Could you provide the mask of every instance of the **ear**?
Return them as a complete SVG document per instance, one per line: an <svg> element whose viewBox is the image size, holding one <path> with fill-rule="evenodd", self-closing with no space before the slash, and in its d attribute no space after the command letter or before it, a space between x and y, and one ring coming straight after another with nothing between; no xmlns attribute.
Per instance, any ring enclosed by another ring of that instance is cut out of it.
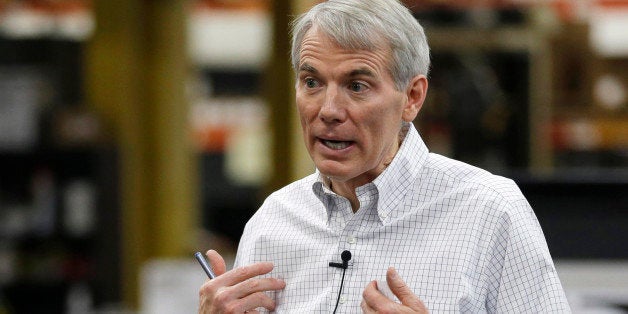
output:
<svg viewBox="0 0 628 314"><path fill-rule="evenodd" d="M410 82L406 91L407 101L403 109L402 119L407 122L412 122L416 117L421 109L426 97L428 86L428 81L426 75L416 75Z"/></svg>

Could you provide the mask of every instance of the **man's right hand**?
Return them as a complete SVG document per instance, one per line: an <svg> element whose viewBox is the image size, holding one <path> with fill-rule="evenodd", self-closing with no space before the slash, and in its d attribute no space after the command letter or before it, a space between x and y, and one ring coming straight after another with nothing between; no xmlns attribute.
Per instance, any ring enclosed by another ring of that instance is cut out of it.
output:
<svg viewBox="0 0 628 314"><path fill-rule="evenodd" d="M261 307L271 311L275 309L275 302L264 293L264 291L282 290L285 286L284 280L273 278L254 278L268 273L275 267L269 262L263 262L237 268L226 272L226 266L223 258L215 250L209 250L206 254L213 269L217 277L211 280L207 280L201 287L199 291L199 314L230 313L257 313L256 309Z"/></svg>

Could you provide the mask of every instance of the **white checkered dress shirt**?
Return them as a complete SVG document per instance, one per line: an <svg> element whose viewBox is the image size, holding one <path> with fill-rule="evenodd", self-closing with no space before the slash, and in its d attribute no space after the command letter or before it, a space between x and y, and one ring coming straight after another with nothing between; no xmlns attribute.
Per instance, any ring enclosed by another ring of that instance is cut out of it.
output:
<svg viewBox="0 0 628 314"><path fill-rule="evenodd" d="M513 181L460 162L429 153L415 128L411 126L394 160L383 173L372 182L356 189L361 208L353 214L349 201L327 188L318 172L291 184L272 194L247 224L239 245L235 266L270 260L276 265L270 276L284 279L287 284L283 291L267 293L277 301L277 313L332 313L338 296L343 269L329 267L329 262L341 262L340 255L344 249L352 252L337 313L359 313L363 290L371 280L384 281L387 268L393 265L404 280L432 313L570 313L569 307L551 258L541 229L529 204Z"/></svg>

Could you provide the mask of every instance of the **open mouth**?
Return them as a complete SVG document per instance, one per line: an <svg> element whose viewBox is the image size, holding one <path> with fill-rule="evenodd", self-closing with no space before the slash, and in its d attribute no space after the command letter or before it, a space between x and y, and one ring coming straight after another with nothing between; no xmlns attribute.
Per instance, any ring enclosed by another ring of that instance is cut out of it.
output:
<svg viewBox="0 0 628 314"><path fill-rule="evenodd" d="M351 141L340 141L330 140L320 139L322 144L327 147L334 150L341 150L346 148L350 146L353 142Z"/></svg>

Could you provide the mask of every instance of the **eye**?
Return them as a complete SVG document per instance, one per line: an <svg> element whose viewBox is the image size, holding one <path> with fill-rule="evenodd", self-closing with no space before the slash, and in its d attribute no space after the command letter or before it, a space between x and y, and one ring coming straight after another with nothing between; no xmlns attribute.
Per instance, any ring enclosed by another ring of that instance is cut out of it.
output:
<svg viewBox="0 0 628 314"><path fill-rule="evenodd" d="M304 81L306 87L309 88L314 88L318 86L318 82L314 79L312 78L306 78Z"/></svg>
<svg viewBox="0 0 628 314"><path fill-rule="evenodd" d="M354 92L361 92L365 90L366 89L366 85L360 82L354 81L349 84L349 89Z"/></svg>

